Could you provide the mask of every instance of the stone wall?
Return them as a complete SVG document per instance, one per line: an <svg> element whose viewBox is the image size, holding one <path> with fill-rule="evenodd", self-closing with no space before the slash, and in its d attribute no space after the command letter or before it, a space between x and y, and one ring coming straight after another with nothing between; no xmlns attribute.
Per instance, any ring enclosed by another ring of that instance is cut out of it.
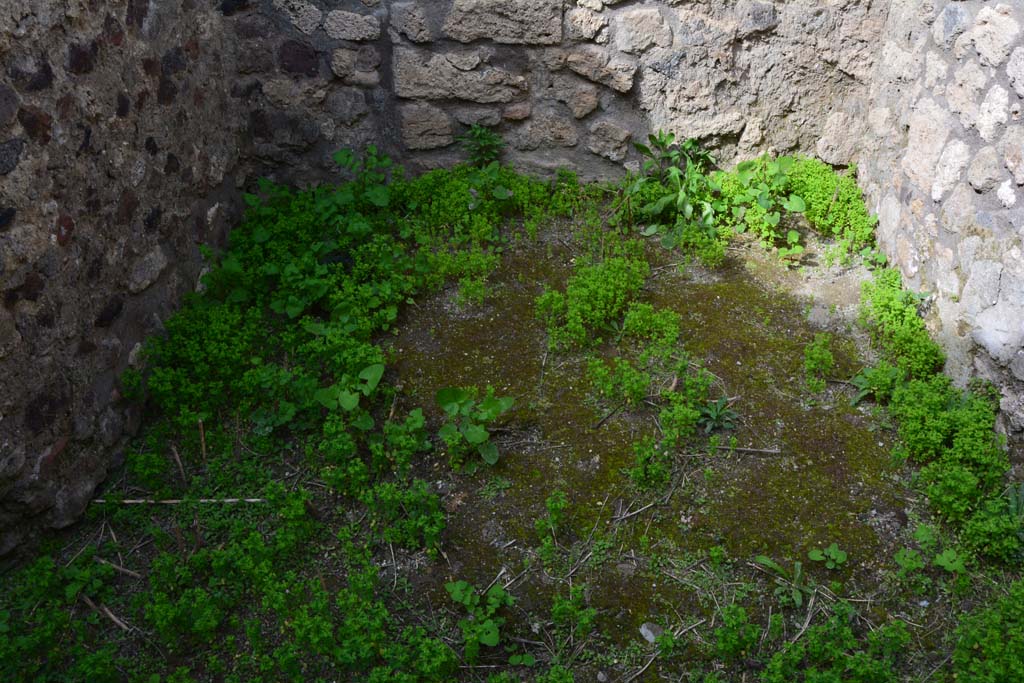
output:
<svg viewBox="0 0 1024 683"><path fill-rule="evenodd" d="M0 325L0 554L30 529L24 518L59 527L75 520L138 416L118 404L117 374L127 366L137 343L158 326L184 292L193 286L200 266L196 243L219 238L238 214L232 209L243 103L229 92L225 75L235 72L235 52L216 15L195 8L194 3L66 1L0 3Z"/></svg>
<svg viewBox="0 0 1024 683"><path fill-rule="evenodd" d="M740 0L732 2L622 2L542 0L409 0L392 4L385 51L389 51L401 140L414 161L425 166L450 162L461 155L452 140L470 123L494 125L510 143L508 158L521 167L543 170L570 165L589 177L622 175L624 163L633 160L630 138L643 140L652 130L670 130L682 137L700 137L724 161L765 151L819 151L831 161L847 164L855 148L843 131L843 121L830 116L837 109L849 111L865 100L875 55L872 45L886 15L868 0L849 0L829 3ZM351 56L333 62L350 64Z"/></svg>
<svg viewBox="0 0 1024 683"><path fill-rule="evenodd" d="M867 116L851 116L851 134L862 140L860 177L880 218L879 239L886 252L901 269L909 285L930 292L928 317L935 333L950 354L947 370L963 381L973 374L993 380L1003 388L1003 407L1009 431L1024 429L1024 260L1020 235L1024 225L1024 99L1024 7L1018 2L914 1L894 0L879 45L881 57L872 78Z"/></svg>
<svg viewBox="0 0 1024 683"><path fill-rule="evenodd" d="M1007 385L1007 408L1024 415L1017 398L1024 361L1018 357L1024 309L1019 238L1024 160L1024 129L1017 123L1024 86L1021 10L990 2L871 0L43 0L0 5L0 294L0 555L37 525L63 526L75 520L139 419L121 399L117 376L138 360L138 346L195 286L202 266L199 243L221 244L240 214L238 195L261 174L300 185L335 176L331 152L374 144L416 171L464 160L457 138L475 122L494 128L510 143L504 159L532 172L574 167L586 178L615 178L638 163L630 142L660 128L700 139L725 163L762 153L811 152L838 166L859 160L862 179L881 216L881 243L914 284L936 290L933 320L961 375L975 368Z"/></svg>

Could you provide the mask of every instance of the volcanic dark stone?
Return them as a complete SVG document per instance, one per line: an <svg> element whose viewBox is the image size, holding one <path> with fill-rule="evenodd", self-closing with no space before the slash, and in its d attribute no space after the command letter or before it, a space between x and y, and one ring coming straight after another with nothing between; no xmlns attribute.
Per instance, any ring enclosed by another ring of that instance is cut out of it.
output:
<svg viewBox="0 0 1024 683"><path fill-rule="evenodd" d="M121 46L124 39L124 31L119 21L112 15L107 14L104 24L104 35L109 43L114 46Z"/></svg>
<svg viewBox="0 0 1024 683"><path fill-rule="evenodd" d="M17 112L20 102L18 97L15 91L6 85L0 84L0 127L10 124Z"/></svg>
<svg viewBox="0 0 1024 683"><path fill-rule="evenodd" d="M158 206L150 209L143 221L145 229L149 232L153 232L159 228L162 216L162 209Z"/></svg>
<svg viewBox="0 0 1024 683"><path fill-rule="evenodd" d="M159 82L157 96L158 103L165 106L172 104L177 96L179 90L177 86L170 77L165 76L161 76Z"/></svg>
<svg viewBox="0 0 1024 683"><path fill-rule="evenodd" d="M47 89L52 85L54 76L51 66L45 58L40 58L39 63L28 65L21 63L15 63L9 70L10 75L16 87L25 92L35 92Z"/></svg>
<svg viewBox="0 0 1024 683"><path fill-rule="evenodd" d="M126 24L141 29L143 26L148 15L149 7L149 0L129 0L125 18Z"/></svg>
<svg viewBox="0 0 1024 683"><path fill-rule="evenodd" d="M98 315L94 323L96 328L107 328L116 320L123 310L124 306L124 300L119 296L114 296L104 307Z"/></svg>
<svg viewBox="0 0 1024 683"><path fill-rule="evenodd" d="M319 68L319 56L314 48L304 43L293 40L286 40L281 45L278 55L279 67L286 72L310 77L317 75Z"/></svg>
<svg viewBox="0 0 1024 683"><path fill-rule="evenodd" d="M230 16L238 12L249 8L250 4L250 0L223 0L219 6L220 11L226 16Z"/></svg>
<svg viewBox="0 0 1024 683"><path fill-rule="evenodd" d="M28 135L32 140L43 146L47 145L51 139L52 117L46 112L40 109L33 107L21 107L18 112L18 119Z"/></svg>
<svg viewBox="0 0 1024 683"><path fill-rule="evenodd" d="M0 232L3 232L9 229L13 224L17 211L15 207L4 207L0 209Z"/></svg>
<svg viewBox="0 0 1024 683"><path fill-rule="evenodd" d="M75 223L71 216L63 214L57 219L56 232L56 240L60 246L65 246L70 243L73 234L75 229Z"/></svg>
<svg viewBox="0 0 1024 683"><path fill-rule="evenodd" d="M164 168L164 175L172 175L178 173L181 167L178 157L170 152L167 156Z"/></svg>
<svg viewBox="0 0 1024 683"><path fill-rule="evenodd" d="M185 70L187 65L187 60L184 52L181 47L175 47L165 53L161 59L161 71L163 75L173 75L181 72Z"/></svg>
<svg viewBox="0 0 1024 683"><path fill-rule="evenodd" d="M116 106L116 115L120 118L124 118L130 113L131 105L131 100L126 92L122 92L117 95Z"/></svg>
<svg viewBox="0 0 1024 683"><path fill-rule="evenodd" d="M20 160L20 156L24 146L24 140L17 138L0 143L0 175L6 175L15 169Z"/></svg>
<svg viewBox="0 0 1024 683"><path fill-rule="evenodd" d="M68 49L68 69L72 74L81 75L89 73L95 68L95 63L98 52L98 45L95 40L88 44L71 44Z"/></svg>

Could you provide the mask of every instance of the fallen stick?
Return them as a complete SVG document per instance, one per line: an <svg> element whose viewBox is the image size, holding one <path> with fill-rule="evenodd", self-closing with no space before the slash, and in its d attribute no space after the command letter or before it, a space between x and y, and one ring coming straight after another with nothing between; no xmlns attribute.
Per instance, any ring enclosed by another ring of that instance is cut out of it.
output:
<svg viewBox="0 0 1024 683"><path fill-rule="evenodd" d="M591 427L591 431L595 431L599 429L610 419L624 408L627 406L626 402L623 402L602 418L598 423Z"/></svg>
<svg viewBox="0 0 1024 683"><path fill-rule="evenodd" d="M176 463L183 483L187 487L189 484L188 479L185 472L183 465L176 447L172 445L171 448L171 452Z"/></svg>
<svg viewBox="0 0 1024 683"><path fill-rule="evenodd" d="M102 604L98 606L89 596L83 593L81 596L86 604L98 614L105 616L114 624L126 632L129 632L133 629L112 613L107 606Z"/></svg>
<svg viewBox="0 0 1024 683"><path fill-rule="evenodd" d="M99 563L109 566L118 572L137 579L144 578L139 573L116 564L99 557L94 557L94 560Z"/></svg>
<svg viewBox="0 0 1024 683"><path fill-rule="evenodd" d="M191 503L210 504L228 504L251 503L267 503L266 499L254 498L225 498L221 499L169 499L165 500L143 499L131 499L117 500L95 499L91 502L98 504L146 505L174 505Z"/></svg>
<svg viewBox="0 0 1024 683"><path fill-rule="evenodd" d="M717 449L721 450L743 452L750 453L773 454L781 454L781 449L759 449L723 446L718 446Z"/></svg>
<svg viewBox="0 0 1024 683"><path fill-rule="evenodd" d="M657 502L653 502L635 511L620 515L613 518L613 522L619 522L624 521L645 511L649 509L654 506Z"/></svg>

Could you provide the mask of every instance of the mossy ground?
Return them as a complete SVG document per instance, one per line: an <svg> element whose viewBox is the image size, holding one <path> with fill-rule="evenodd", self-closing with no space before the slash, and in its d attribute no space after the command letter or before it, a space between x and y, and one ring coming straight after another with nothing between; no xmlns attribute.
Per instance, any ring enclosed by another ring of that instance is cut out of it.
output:
<svg viewBox="0 0 1024 683"><path fill-rule="evenodd" d="M728 396L740 417L737 430L721 435L721 449L680 453L671 489L654 494L637 492L624 471L633 463L633 443L657 431L655 412L643 409L618 411L595 400L586 378L583 353L549 351L545 327L534 313L534 301L545 288L564 289L576 251L565 235L508 251L488 282L488 298L480 305L460 305L454 287L408 309L389 350L389 362L399 376L403 404L427 406L438 389L448 386L493 386L497 394L516 397L516 407L496 437L502 456L500 463L467 476L450 474L440 454L430 470L444 482L449 519L445 542L448 563L436 565L428 584L443 604L442 580L456 576L486 586L499 575L519 576L514 589L526 609L545 605L556 584L536 559L534 521L544 515L544 500L556 488L569 493L572 532L559 542L569 549L571 578L589 584L591 604L599 609L605 635L619 648L637 644L642 622L678 623L682 613L713 615L713 604L690 576L711 547L722 546L740 565L762 552L786 564L806 558L807 550L838 542L851 558L841 572L818 572L820 582L840 578L859 591L877 590L882 558L892 556L909 494L890 462L890 438L865 409L851 406L852 393L839 381L820 394L809 393L804 381L803 350L821 328L808 321L808 303L752 274L766 268L761 260L749 267L736 255L715 271L671 262L672 255L652 245L647 254L654 269L640 300L679 312L684 328L680 349L715 375L713 397ZM836 335L832 345L836 358L835 379L845 380L862 367L857 341L850 335ZM508 488L491 498L486 487L495 478L508 480ZM594 539L599 541L601 558L593 562ZM606 341L597 351L609 353L615 344Z"/></svg>
<svg viewBox="0 0 1024 683"><path fill-rule="evenodd" d="M219 378L266 412L222 410L205 414L207 433L192 410L150 425L105 493L112 504L122 498L181 496L182 505L144 507L94 504L85 522L47 541L47 554L16 577L18 589L0 594L0 652L26 653L26 665L4 663L8 671L41 671L36 680L61 680L60 662L75 661L75 680L203 681L304 680L551 682L574 680L790 681L803 678L768 670L792 655L801 674L849 672L873 638L911 628L910 646L898 657L874 652L858 663L856 680L948 680L949 633L961 613L979 606L1006 581L995 569L942 571L932 561L947 539L916 524L928 515L906 469L892 463L893 430L881 408L869 403L855 407L849 379L870 361L863 334L848 326L848 300L800 298L794 272L759 247L734 238L724 264L709 271L649 241L640 248L651 269L637 300L678 314L683 325L670 374L654 363L648 399L631 403L595 391L588 376L589 361L640 355L617 319L577 348L556 348L536 307L544 290L562 291L597 254L634 252L604 219L606 190L561 184L563 204L542 222L538 236L510 217L503 185L485 219L473 212L496 176L540 197L553 189L494 168L486 173L463 168L400 186L420 212L437 209L436 224L404 229L407 214L379 212L379 245L349 263L331 250L312 256L293 233L296 224L319 236L324 205L285 193L287 209L255 211L249 268L261 276L239 289L237 252L216 274L228 299L191 310L181 364L213 358L178 388L193 389L224 367L210 347L246 371L247 384L225 374ZM697 367L711 374L710 400L724 399L738 415L733 428L685 438L671 453L668 481L644 488L630 476L637 442L666 437L658 402L685 396L675 383ZM439 434L445 417L434 396L445 387L489 387L515 405L489 428L502 457L494 467L482 464L473 450L454 465ZM318 352L307 377L293 364L303 354L285 344L280 358L260 359L274 342L239 326L231 304L268 295L257 287L283 269L263 267L267 222L280 232L271 244L293 244L309 276L289 284L292 296L273 317L254 304L254 316ZM445 585L454 580L504 588L517 602L500 610L501 643L471 655L467 636L485 617L454 603ZM364 338L344 337L346 316L364 302L344 287L356 283L393 305ZM827 327L835 362L822 391L808 389L804 349ZM474 227L473 250L455 254L451 215ZM834 569L810 560L807 552L835 543L848 558ZM268 499L254 505L197 504L194 499L242 496L257 490ZM913 547L925 558L912 572L896 564L894 554ZM437 292L402 279L436 266ZM831 289L845 297L860 275L842 268ZM555 491L565 493L564 520L539 524L556 506ZM345 305L329 316L320 298L333 291ZM817 642L819 660L799 654L806 641ZM354 276L375 263L382 267L365 283ZM421 407L426 430L404 418ZM382 184L365 190L382 210ZM491 248L499 255L481 291L479 277L491 266ZM647 636L661 628L674 635L649 644ZM349 362L323 378L323 364ZM254 347L232 344L244 332ZM419 253L402 240L421 238ZM451 273L464 274L461 292Z"/></svg>

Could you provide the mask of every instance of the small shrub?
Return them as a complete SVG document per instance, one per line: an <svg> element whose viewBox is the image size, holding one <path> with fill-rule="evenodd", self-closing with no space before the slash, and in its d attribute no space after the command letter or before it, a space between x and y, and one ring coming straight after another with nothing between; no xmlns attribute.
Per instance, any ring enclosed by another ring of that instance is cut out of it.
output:
<svg viewBox="0 0 1024 683"><path fill-rule="evenodd" d="M565 294L549 290L539 297L536 303L537 314L547 325L552 348L579 347L585 345L591 334L606 330L624 314L628 304L641 289L649 272L649 265L645 259L616 256L593 265L581 267L569 280Z"/></svg>
<svg viewBox="0 0 1024 683"><path fill-rule="evenodd" d="M992 606L964 617L956 630L956 645L953 654L953 675L959 680L981 683L1006 683L1024 680L1024 581L1018 581L1010 586L1008 595L998 598Z"/></svg>
<svg viewBox="0 0 1024 683"><path fill-rule="evenodd" d="M468 155L470 164L477 167L487 167L490 163L498 161L505 146L505 142L498 133L486 127L474 123L464 134L458 137Z"/></svg>
<svg viewBox="0 0 1024 683"><path fill-rule="evenodd" d="M828 375L833 371L835 361L830 349L831 343L831 335L824 333L817 333L813 342L807 345L804 351L804 361L805 377L808 388L816 392L824 391Z"/></svg>

